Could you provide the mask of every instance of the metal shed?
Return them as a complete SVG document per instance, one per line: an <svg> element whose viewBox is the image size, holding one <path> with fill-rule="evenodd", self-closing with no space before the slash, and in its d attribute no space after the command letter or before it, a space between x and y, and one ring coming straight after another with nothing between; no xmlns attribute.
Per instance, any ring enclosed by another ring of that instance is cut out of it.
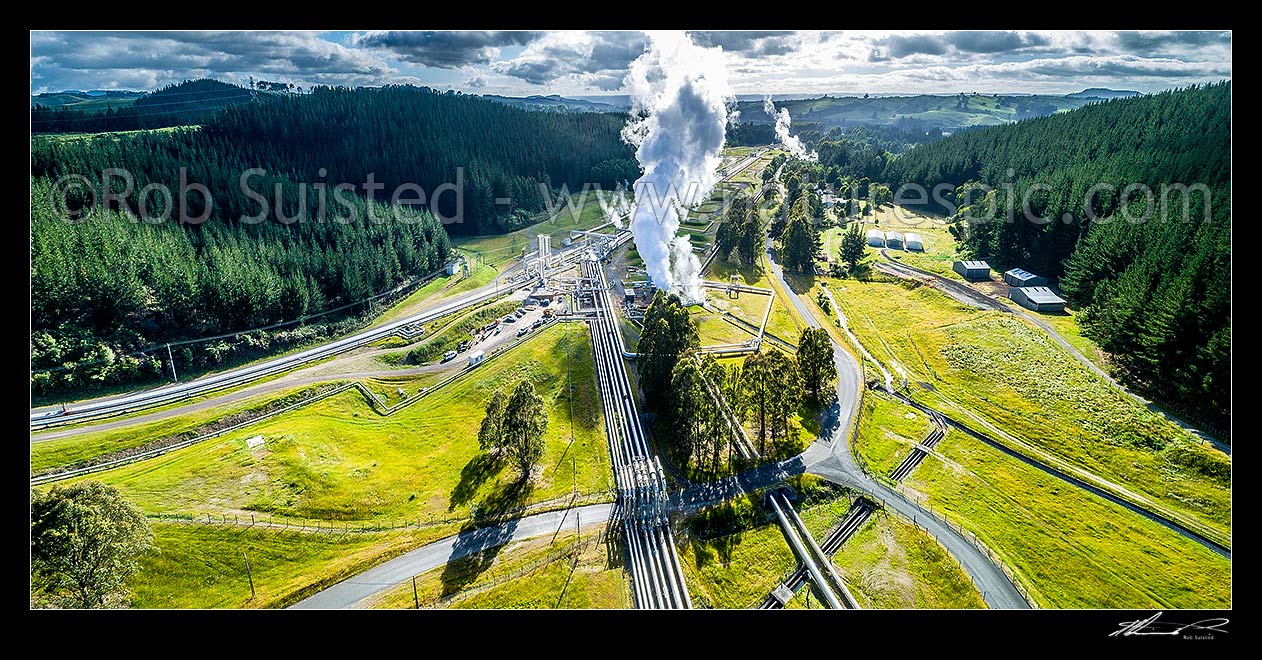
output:
<svg viewBox="0 0 1262 660"><path fill-rule="evenodd" d="M1020 268L1014 268L1005 272L1003 277L1005 282L1011 286L1018 287L1022 287L1045 286L1047 283L1046 279L1037 275Z"/></svg>
<svg viewBox="0 0 1262 660"><path fill-rule="evenodd" d="M903 237L899 232L887 231L885 234L885 238L886 246L890 248L896 248L901 249L903 246Z"/></svg>
<svg viewBox="0 0 1262 660"><path fill-rule="evenodd" d="M1040 312L1055 312L1064 311L1065 301L1054 293L1051 289L1045 286L1033 286L1029 287L1013 287L1009 289L1009 298L1026 308Z"/></svg>
<svg viewBox="0 0 1262 660"><path fill-rule="evenodd" d="M972 260L966 261L955 261L953 264L953 270L958 273L966 279L973 280L986 280L990 279L990 267L988 263L984 261Z"/></svg>
<svg viewBox="0 0 1262 660"><path fill-rule="evenodd" d="M907 250L912 251L924 251L923 241L918 233L905 233L904 240L904 245Z"/></svg>
<svg viewBox="0 0 1262 660"><path fill-rule="evenodd" d="M885 236L884 232L878 229L871 229L866 232L866 241L869 246L876 247L885 247Z"/></svg>

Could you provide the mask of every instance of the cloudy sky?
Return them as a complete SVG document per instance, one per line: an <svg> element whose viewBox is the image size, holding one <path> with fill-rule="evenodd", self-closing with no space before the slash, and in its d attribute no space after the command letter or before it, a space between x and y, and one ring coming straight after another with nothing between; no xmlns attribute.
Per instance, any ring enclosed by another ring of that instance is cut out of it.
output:
<svg viewBox="0 0 1262 660"><path fill-rule="evenodd" d="M639 32L407 31L317 32L31 32L31 93L69 89L150 89L187 79L210 77L243 84L251 77L299 84L372 85L409 83L476 93L593 95L620 92L628 64L642 51L647 37ZM1231 34L1227 32L907 31L797 32L692 32L698 44L722 48L737 93L818 94L895 94L971 92L1066 93L1093 86L1150 91L1231 78Z"/></svg>

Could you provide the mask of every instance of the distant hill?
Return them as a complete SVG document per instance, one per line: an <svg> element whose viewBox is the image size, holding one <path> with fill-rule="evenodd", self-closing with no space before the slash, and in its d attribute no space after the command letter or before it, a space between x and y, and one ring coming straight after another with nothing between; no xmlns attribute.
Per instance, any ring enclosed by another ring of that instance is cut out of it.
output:
<svg viewBox="0 0 1262 660"><path fill-rule="evenodd" d="M128 106L138 99L144 96L144 92L124 90L94 90L90 92L74 90L58 92L48 92L31 96L31 108L40 105L51 108L73 109L83 111L95 111Z"/></svg>
<svg viewBox="0 0 1262 660"><path fill-rule="evenodd" d="M1066 95L1068 98L1101 99L1105 100L1117 98L1127 98L1140 95L1140 92L1129 90L1115 90L1104 88L1089 88L1082 91Z"/></svg>
<svg viewBox="0 0 1262 660"><path fill-rule="evenodd" d="M564 97L554 94L552 95L533 95L525 97L510 97L495 95L482 95L483 98L530 110L538 110L564 112L623 112L627 110L627 106L591 100Z"/></svg>
<svg viewBox="0 0 1262 660"><path fill-rule="evenodd" d="M251 90L212 79L200 79L167 86L150 93L128 92L121 94L100 91L88 92L65 92L33 97L31 120L32 133L90 133L161 128L180 125L201 124L223 107L252 102L260 98L273 98L277 93Z"/></svg>
<svg viewBox="0 0 1262 660"><path fill-rule="evenodd" d="M864 125L892 125L906 128L956 130L978 126L1000 125L1075 109L1102 98L1046 95L999 95L960 94L949 96L937 95L891 96L880 97L826 96L810 99L776 101L776 107L788 107L795 123L814 122L828 128ZM773 120L762 110L762 101L742 100L738 104L742 120L757 123L769 123Z"/></svg>

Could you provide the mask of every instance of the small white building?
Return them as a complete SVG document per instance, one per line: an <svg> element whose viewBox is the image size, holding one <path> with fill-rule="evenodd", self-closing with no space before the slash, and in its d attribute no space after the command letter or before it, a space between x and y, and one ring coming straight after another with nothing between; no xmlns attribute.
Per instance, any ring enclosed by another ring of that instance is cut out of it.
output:
<svg viewBox="0 0 1262 660"><path fill-rule="evenodd" d="M904 246L906 250L913 251L924 251L924 247L922 239L917 233L909 233L904 234Z"/></svg>
<svg viewBox="0 0 1262 660"><path fill-rule="evenodd" d="M485 353L482 349L472 352L468 355L468 366L472 367L482 363L485 359Z"/></svg>
<svg viewBox="0 0 1262 660"><path fill-rule="evenodd" d="M876 247L885 247L886 241L884 232L878 229L871 229L866 232L866 241L869 246Z"/></svg>
<svg viewBox="0 0 1262 660"><path fill-rule="evenodd" d="M884 233L886 246L887 248L903 249L903 236L898 232L888 231Z"/></svg>
<svg viewBox="0 0 1262 660"><path fill-rule="evenodd" d="M448 275L455 275L461 272L463 261L459 259L457 259L450 262L446 265L445 272Z"/></svg>

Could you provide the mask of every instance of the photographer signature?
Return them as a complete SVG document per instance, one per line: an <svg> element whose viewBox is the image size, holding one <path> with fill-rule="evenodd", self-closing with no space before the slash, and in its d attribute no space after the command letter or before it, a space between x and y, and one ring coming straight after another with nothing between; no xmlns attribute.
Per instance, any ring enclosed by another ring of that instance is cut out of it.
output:
<svg viewBox="0 0 1262 660"><path fill-rule="evenodd" d="M1164 612L1158 612L1147 619L1123 622L1120 629L1111 633L1110 637L1116 636L1151 635L1177 636L1187 632L1195 633L1200 631L1217 632L1229 632L1221 627L1230 622L1225 618L1213 618L1185 624L1159 621Z"/></svg>

